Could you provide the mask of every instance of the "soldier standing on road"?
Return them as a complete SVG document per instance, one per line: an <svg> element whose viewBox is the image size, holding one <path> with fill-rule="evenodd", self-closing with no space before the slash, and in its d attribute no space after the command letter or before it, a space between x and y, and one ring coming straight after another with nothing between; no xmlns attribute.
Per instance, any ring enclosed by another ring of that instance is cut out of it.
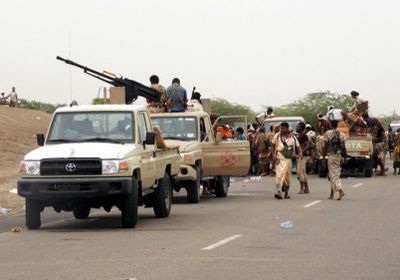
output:
<svg viewBox="0 0 400 280"><path fill-rule="evenodd" d="M323 160L328 154L328 163L329 177L331 185L331 191L329 199L334 199L334 193L339 191L339 196L336 200L341 200L345 194L342 188L340 179L342 158L343 155L346 155L346 151L344 143L344 134L337 130L338 122L337 120L332 120L331 125L332 125L332 129L326 132L324 139Z"/></svg>
<svg viewBox="0 0 400 280"><path fill-rule="evenodd" d="M290 196L288 194L290 186L291 173L292 165L292 157L295 152L300 159L302 158L302 152L298 141L295 137L289 130L289 125L286 121L280 124L280 132L276 134L272 141L272 155L274 160L276 164L276 180L275 180L277 191L274 198L282 199L282 193L284 193L284 199L290 199Z"/></svg>
<svg viewBox="0 0 400 280"><path fill-rule="evenodd" d="M399 175L400 175L400 127L398 130L397 128L396 134L394 138L394 142L393 163L394 172L393 175L396 175L397 168L398 170L399 168L397 175Z"/></svg>
<svg viewBox="0 0 400 280"><path fill-rule="evenodd" d="M388 150L390 158L390 159L394 158L392 157L394 149L394 145L395 133L393 131L392 127L389 126L388 131Z"/></svg>
<svg viewBox="0 0 400 280"><path fill-rule="evenodd" d="M259 172L260 176L267 176L270 170L269 170L268 149L268 141L267 136L265 132L265 127L263 126L259 128L259 132L256 137L255 143L256 151L257 149L258 158Z"/></svg>
<svg viewBox="0 0 400 280"><path fill-rule="evenodd" d="M249 142L250 146L251 166L250 164L249 174L252 175L256 175L258 174L257 167L257 161L258 163L257 154L257 149L255 145L256 135L254 127L250 124L248 124L247 129L247 138Z"/></svg>
<svg viewBox="0 0 400 280"><path fill-rule="evenodd" d="M367 132L371 134L373 138L373 146L374 152L373 154L376 170L379 165L381 171L375 175L381 176L385 176L385 172L387 171L385 167L385 163L386 151L385 146L386 136L385 131L381 123L377 118L368 116L368 113L363 113L363 117L367 124Z"/></svg>
<svg viewBox="0 0 400 280"><path fill-rule="evenodd" d="M305 123L301 122L296 126L296 131L298 134L297 138L300 145L302 151L303 157L298 160L297 167L297 177L300 183L300 189L299 194L308 194L309 192L308 180L306 170L307 166L307 162L309 161L311 154L311 143L305 131Z"/></svg>

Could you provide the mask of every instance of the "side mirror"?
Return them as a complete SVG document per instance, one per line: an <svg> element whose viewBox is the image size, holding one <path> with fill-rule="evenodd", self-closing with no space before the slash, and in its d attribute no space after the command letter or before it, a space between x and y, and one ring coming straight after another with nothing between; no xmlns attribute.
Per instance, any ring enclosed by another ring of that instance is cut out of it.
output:
<svg viewBox="0 0 400 280"><path fill-rule="evenodd" d="M144 143L146 145L154 145L155 143L156 134L153 132L147 132L146 135L146 139Z"/></svg>
<svg viewBox="0 0 400 280"><path fill-rule="evenodd" d="M37 134L37 144L40 146L44 146L45 139L44 134Z"/></svg>

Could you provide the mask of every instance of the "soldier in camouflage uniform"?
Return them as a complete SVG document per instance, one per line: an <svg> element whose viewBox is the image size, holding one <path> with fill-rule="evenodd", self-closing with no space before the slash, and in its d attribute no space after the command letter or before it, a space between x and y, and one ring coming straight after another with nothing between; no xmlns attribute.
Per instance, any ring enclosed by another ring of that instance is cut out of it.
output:
<svg viewBox="0 0 400 280"><path fill-rule="evenodd" d="M296 131L298 134L297 138L299 142L300 146L302 150L303 156L302 158L298 160L297 167L297 177L300 183L300 189L299 194L308 194L309 192L309 188L307 174L306 170L308 161L309 161L311 154L311 142L308 137L305 131L306 126L304 122L300 122L296 127Z"/></svg>
<svg viewBox="0 0 400 280"><path fill-rule="evenodd" d="M300 160L302 157L302 151L300 147L299 143L295 136L289 131L289 125L287 122L283 122L280 126L280 132L275 135L272 141L272 155L273 159L276 164L276 180L275 180L277 191L274 198L282 199L282 193L284 193L284 199L290 199L289 192L291 175L292 163L292 158L295 152Z"/></svg>
<svg viewBox="0 0 400 280"><path fill-rule="evenodd" d="M339 196L336 200L341 200L345 194L342 188L340 178L341 170L342 156L346 156L346 151L344 143L344 134L337 130L338 122L337 120L331 120L332 129L325 132L324 140L323 159L328 155L328 162L329 177L331 185L331 191L329 199L334 199L334 193L338 192Z"/></svg>

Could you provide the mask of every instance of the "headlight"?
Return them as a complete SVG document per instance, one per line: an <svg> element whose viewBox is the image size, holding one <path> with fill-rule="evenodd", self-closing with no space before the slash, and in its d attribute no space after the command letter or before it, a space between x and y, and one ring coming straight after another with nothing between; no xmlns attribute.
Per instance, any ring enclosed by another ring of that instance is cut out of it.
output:
<svg viewBox="0 0 400 280"><path fill-rule="evenodd" d="M40 161L22 161L20 164L20 174L33 175L39 175L40 173Z"/></svg>
<svg viewBox="0 0 400 280"><path fill-rule="evenodd" d="M182 153L181 156L183 162L186 163L192 163L194 158L193 153Z"/></svg>
<svg viewBox="0 0 400 280"><path fill-rule="evenodd" d="M112 160L103 160L102 163L102 174L109 174L121 172L129 170L128 169L128 165L126 161Z"/></svg>

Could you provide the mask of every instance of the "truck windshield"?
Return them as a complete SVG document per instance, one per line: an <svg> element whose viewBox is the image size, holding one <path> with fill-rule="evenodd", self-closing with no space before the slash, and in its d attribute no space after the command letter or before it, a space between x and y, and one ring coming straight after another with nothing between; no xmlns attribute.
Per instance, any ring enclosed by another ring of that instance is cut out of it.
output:
<svg viewBox="0 0 400 280"><path fill-rule="evenodd" d="M133 114L130 112L75 112L71 113L57 113L53 120L47 141L49 143L83 142L104 142L123 143L134 142L134 135Z"/></svg>
<svg viewBox="0 0 400 280"><path fill-rule="evenodd" d="M264 122L264 125L266 132L269 132L271 127L277 124L279 125L283 122L287 122L289 124L289 128L293 130L291 131L296 131L296 127L299 122L303 120L278 120L268 119L268 120Z"/></svg>
<svg viewBox="0 0 400 280"><path fill-rule="evenodd" d="M197 121L195 117L152 117L152 122L154 126L159 126L162 133L164 139L180 140L185 141L198 140L197 125Z"/></svg>

